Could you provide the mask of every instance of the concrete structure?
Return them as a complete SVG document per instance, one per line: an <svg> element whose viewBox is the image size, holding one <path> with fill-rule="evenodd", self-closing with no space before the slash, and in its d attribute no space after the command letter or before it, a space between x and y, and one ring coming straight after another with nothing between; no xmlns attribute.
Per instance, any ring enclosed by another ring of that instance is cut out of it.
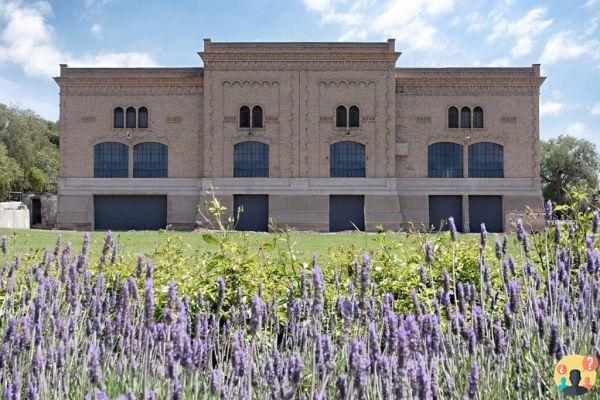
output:
<svg viewBox="0 0 600 400"><path fill-rule="evenodd" d="M479 227L470 220L470 214L485 215L487 196L495 196L500 229L510 227L506 218L520 215L528 208L541 209L539 169L539 89L544 80L538 64L524 68L396 68L397 54L394 40L380 43L220 43L204 40L203 68L171 68L95 69L62 67L59 78L61 135L58 227L68 229L92 229L112 226L120 209L125 211L122 220L138 211L125 204L135 204L135 196L163 196L149 206L173 227L191 228L197 219L197 205L203 203L211 186L231 212L238 195L268 195L256 201L278 225L321 231L340 228L331 218L345 220L346 207L339 201L352 200L349 208L362 206L362 222L369 231L378 226L391 229L439 223L434 220L458 199L457 225L467 232ZM162 143L144 154L139 143ZM121 167L110 170L105 161L120 158ZM433 201L443 205L439 213L428 205ZM245 142L259 142L265 145L236 146ZM264 168L247 173L249 164ZM451 147L430 146L438 143L454 143ZM470 145L482 142L491 144L480 147ZM145 157L154 157L154 161L144 164ZM338 196L359 195L354 200ZM107 142L123 144L102 147ZM121 196L115 202L106 196ZM334 145L352 141L347 147ZM253 116L257 105L261 115Z"/></svg>
<svg viewBox="0 0 600 400"><path fill-rule="evenodd" d="M29 216L29 211L23 202L0 202L0 228L23 229L30 229Z"/></svg>
<svg viewBox="0 0 600 400"><path fill-rule="evenodd" d="M56 193L46 192L28 192L21 195L22 201L30 211L30 224L31 228L44 229L52 229L56 228L56 221L58 206L58 196Z"/></svg>

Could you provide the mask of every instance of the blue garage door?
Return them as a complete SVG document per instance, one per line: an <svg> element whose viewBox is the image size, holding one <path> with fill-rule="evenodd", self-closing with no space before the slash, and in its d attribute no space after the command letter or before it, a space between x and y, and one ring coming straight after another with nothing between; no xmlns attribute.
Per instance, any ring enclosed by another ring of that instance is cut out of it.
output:
<svg viewBox="0 0 600 400"><path fill-rule="evenodd" d="M268 231L268 220L269 216L268 207L268 195L234 195L234 207L235 229L239 231L260 231L264 232ZM240 214L238 211L241 208L243 210Z"/></svg>
<svg viewBox="0 0 600 400"><path fill-rule="evenodd" d="M448 230L448 225L447 221L449 217L453 217L458 231L462 231L462 196L458 195L433 195L429 197L429 228L433 227L434 230L439 230L441 226L443 230Z"/></svg>
<svg viewBox="0 0 600 400"><path fill-rule="evenodd" d="M150 230L165 229L167 221L167 196L133 195L98 195L94 197L94 217L96 230Z"/></svg>
<svg viewBox="0 0 600 400"><path fill-rule="evenodd" d="M331 195L329 201L329 223L331 232L336 232L357 229L363 231L365 230L364 205L364 196L360 195Z"/></svg>
<svg viewBox="0 0 600 400"><path fill-rule="evenodd" d="M503 232L503 226L502 201L502 196L469 196L469 210L470 232L480 232L481 228L480 227L481 223L485 223L487 232Z"/></svg>

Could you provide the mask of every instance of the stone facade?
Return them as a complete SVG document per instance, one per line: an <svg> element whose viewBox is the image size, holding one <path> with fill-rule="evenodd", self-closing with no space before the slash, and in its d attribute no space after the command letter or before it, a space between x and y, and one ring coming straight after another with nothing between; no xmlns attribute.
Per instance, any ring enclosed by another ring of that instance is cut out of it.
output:
<svg viewBox="0 0 600 400"><path fill-rule="evenodd" d="M186 229L197 224L197 205L202 205L211 186L231 211L235 194L268 194L269 217L277 224L320 231L329 231L330 195L363 195L365 228L371 230L378 226L393 229L429 224L428 195L463 195L463 219L459 224L469 230L469 195L502 195L503 228L510 228L508 218L523 214L527 207L541 209L539 169L539 88L543 81L538 64L525 68L395 68L398 57L393 39L383 43L219 43L206 39L201 53L204 68L172 68L94 69L61 67L61 75L56 80L60 87L61 133L58 227L68 229L95 229L94 195L167 195L167 224ZM233 178L234 145L250 140L269 144L269 178ZM438 142L454 142L463 145L465 178L428 178L428 145ZM468 144L489 141L504 147L504 178L468 178ZM342 141L353 141L365 145L365 178L330 178L330 145ZM133 145L150 141L168 145L168 178L133 178ZM129 146L129 178L94 178L94 145L109 141ZM448 109L451 105L483 108L485 119L484 129L448 129ZM149 111L149 128L126 129L113 127L113 109L146 106ZM360 107L359 128L336 128L335 115L338 105ZM239 108L244 105L263 107L262 128L239 128Z"/></svg>

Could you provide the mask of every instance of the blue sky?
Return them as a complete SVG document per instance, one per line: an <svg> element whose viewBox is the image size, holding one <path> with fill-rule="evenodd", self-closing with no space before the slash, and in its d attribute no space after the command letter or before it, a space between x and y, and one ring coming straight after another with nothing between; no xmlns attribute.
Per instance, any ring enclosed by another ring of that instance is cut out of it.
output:
<svg viewBox="0 0 600 400"><path fill-rule="evenodd" d="M546 138L565 133L592 140L600 147L600 0L523 1L507 0L494 2L473 0L253 0L242 1L216 0L211 1L189 0L154 1L106 0L72 0L50 1L0 0L0 102L31 109L47 119L58 119L58 89L50 77L58 75L58 63L67 63L71 66L202 66L196 53L202 49L202 39L208 37L217 41L382 41L390 37L397 38L397 50L403 52L397 66L527 66L538 62L542 63L542 73L548 78L541 90L541 137Z"/></svg>

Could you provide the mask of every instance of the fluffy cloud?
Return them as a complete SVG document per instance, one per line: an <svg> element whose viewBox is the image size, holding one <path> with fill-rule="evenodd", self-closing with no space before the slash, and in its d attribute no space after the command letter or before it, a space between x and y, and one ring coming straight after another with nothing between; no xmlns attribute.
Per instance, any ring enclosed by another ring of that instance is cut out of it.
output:
<svg viewBox="0 0 600 400"><path fill-rule="evenodd" d="M562 31L552 36L545 45L541 58L541 62L548 65L553 64L559 61L573 59L577 58L583 55L587 57L595 59L600 57L600 41L594 39L588 40L581 38L577 39L573 37L571 33L567 31Z"/></svg>
<svg viewBox="0 0 600 400"><path fill-rule="evenodd" d="M544 19L548 9L542 7L534 8L529 11L521 18L514 20L507 18L502 11L504 7L500 9L496 10L492 13L492 22L494 26L491 33L487 38L489 42L494 42L504 38L510 38L516 41L511 50L511 55L515 58L529 54L533 49L536 39L553 23L553 19Z"/></svg>
<svg viewBox="0 0 600 400"><path fill-rule="evenodd" d="M600 103L597 103L596 105L590 108L590 114L594 116L596 116L600 115Z"/></svg>
<svg viewBox="0 0 600 400"><path fill-rule="evenodd" d="M554 116L558 116L563 107L563 103L559 102L545 102L540 105L540 115L544 116L548 116L550 115Z"/></svg>
<svg viewBox="0 0 600 400"><path fill-rule="evenodd" d="M503 58L496 59L492 61L485 66L489 67L510 67L511 65L510 60L506 57L501 57Z"/></svg>
<svg viewBox="0 0 600 400"><path fill-rule="evenodd" d="M0 23L4 22L4 26L0 32L0 59L5 63L13 63L19 65L26 74L32 76L54 76L58 74L60 63L67 63L74 66L87 66L91 67L102 66L124 67L129 66L151 66L156 65L149 54L136 52L126 53L112 53L87 55L82 57L76 57L67 52L62 51L57 44L54 29L46 20L52 13L52 7L48 2L39 1L30 5L25 5L19 0L4 1L0 0Z"/></svg>
<svg viewBox="0 0 600 400"><path fill-rule="evenodd" d="M580 137L585 137L588 133L587 125L583 123L580 122L576 122L566 127L566 133L572 135Z"/></svg>
<svg viewBox="0 0 600 400"><path fill-rule="evenodd" d="M90 30L97 38L101 38L102 36L102 25L98 23L94 23L90 29Z"/></svg>
<svg viewBox="0 0 600 400"><path fill-rule="evenodd" d="M319 13L323 23L339 25L341 29L340 40L346 41L355 40L367 40L371 35L394 37L401 43L410 48L419 50L436 49L444 47L445 43L443 37L435 26L434 19L453 10L454 6L454 0L387 0L383 1L365 0L354 1L346 0L304 0L305 7L311 11Z"/></svg>

